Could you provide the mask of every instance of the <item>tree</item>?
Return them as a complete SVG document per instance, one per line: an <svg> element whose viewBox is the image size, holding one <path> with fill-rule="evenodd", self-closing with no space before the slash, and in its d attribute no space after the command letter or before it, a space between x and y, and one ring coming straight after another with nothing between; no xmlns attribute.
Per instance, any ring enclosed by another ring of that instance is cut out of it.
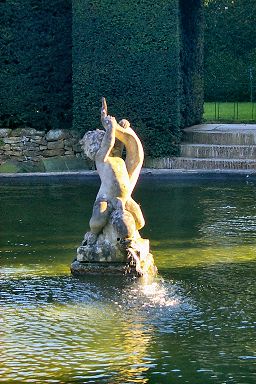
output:
<svg viewBox="0 0 256 384"><path fill-rule="evenodd" d="M249 100L249 80L249 74L250 68L256 68L256 31L255 27L256 13L256 4L255 0L205 0L205 97L207 101L216 100Z"/></svg>

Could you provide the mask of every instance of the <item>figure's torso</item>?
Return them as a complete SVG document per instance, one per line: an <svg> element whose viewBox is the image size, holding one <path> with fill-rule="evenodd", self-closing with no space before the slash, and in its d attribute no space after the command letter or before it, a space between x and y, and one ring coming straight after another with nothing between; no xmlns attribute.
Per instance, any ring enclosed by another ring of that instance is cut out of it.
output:
<svg viewBox="0 0 256 384"><path fill-rule="evenodd" d="M109 156L107 161L103 163L96 161L96 165L99 175L101 179L101 186L97 196L98 197L105 195L108 200L115 198L120 198L125 202L130 196L130 182L129 177L124 160L122 158Z"/></svg>

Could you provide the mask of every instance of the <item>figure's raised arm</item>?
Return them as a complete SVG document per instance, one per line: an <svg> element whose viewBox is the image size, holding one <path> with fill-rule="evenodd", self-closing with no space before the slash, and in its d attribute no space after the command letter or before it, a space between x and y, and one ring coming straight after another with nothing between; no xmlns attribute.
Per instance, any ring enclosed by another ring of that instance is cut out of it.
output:
<svg viewBox="0 0 256 384"><path fill-rule="evenodd" d="M112 124L111 139L112 146L107 152L102 150L101 152L105 154L104 159L110 154L110 152L114 145L116 139L123 143L126 149L126 158L125 162L128 173L130 179L131 187L131 191L132 191L137 181L143 162L144 157L144 153L142 145L138 137L134 131L130 126L130 123L126 120L121 120L119 124L117 122L115 118L107 115L107 105L106 100L103 96L102 100L101 115L101 121L104 128L106 129L106 134L109 130L109 124ZM104 148L106 148L108 144L104 144ZM107 137L106 140L107 143Z"/></svg>
<svg viewBox="0 0 256 384"><path fill-rule="evenodd" d="M117 123L115 118L111 116L107 116L104 118L104 122L106 131L104 136L102 140L101 146L96 156L97 156L97 160L101 161L106 162L109 155L115 143L115 131Z"/></svg>
<svg viewBox="0 0 256 384"><path fill-rule="evenodd" d="M142 145L139 138L131 127L127 123L127 128L123 128L121 125L117 124L116 128L115 135L125 146L126 150L126 158L125 160L126 166L130 180L131 190L132 191L137 181L143 163L144 157L144 153Z"/></svg>

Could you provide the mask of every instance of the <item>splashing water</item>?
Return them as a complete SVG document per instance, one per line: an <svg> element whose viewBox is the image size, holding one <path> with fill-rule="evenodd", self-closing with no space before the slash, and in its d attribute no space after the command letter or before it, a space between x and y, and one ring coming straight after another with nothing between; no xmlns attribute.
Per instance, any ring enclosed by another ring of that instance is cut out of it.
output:
<svg viewBox="0 0 256 384"><path fill-rule="evenodd" d="M141 288L142 292L149 301L149 302L144 303L143 306L153 305L154 306L161 306L168 307L177 306L179 303L179 299L174 297L169 297L167 289L164 285L162 281L162 283L156 282L152 282L154 283L142 285Z"/></svg>

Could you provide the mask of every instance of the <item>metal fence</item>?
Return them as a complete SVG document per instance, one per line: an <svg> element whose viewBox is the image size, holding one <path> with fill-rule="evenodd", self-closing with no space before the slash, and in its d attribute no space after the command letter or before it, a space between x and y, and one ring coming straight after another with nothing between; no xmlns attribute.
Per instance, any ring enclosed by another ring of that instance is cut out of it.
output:
<svg viewBox="0 0 256 384"><path fill-rule="evenodd" d="M216 101L214 102L205 102L204 107L204 119L207 121L225 121L256 122L256 102L222 102Z"/></svg>
<svg viewBox="0 0 256 384"><path fill-rule="evenodd" d="M224 73L220 74L213 74L209 76L206 75L205 88L205 94L206 100L204 107L204 119L207 121L224 121L256 122L256 83L255 79L256 75L256 69L250 65L240 76L231 75L227 81L227 74Z"/></svg>

